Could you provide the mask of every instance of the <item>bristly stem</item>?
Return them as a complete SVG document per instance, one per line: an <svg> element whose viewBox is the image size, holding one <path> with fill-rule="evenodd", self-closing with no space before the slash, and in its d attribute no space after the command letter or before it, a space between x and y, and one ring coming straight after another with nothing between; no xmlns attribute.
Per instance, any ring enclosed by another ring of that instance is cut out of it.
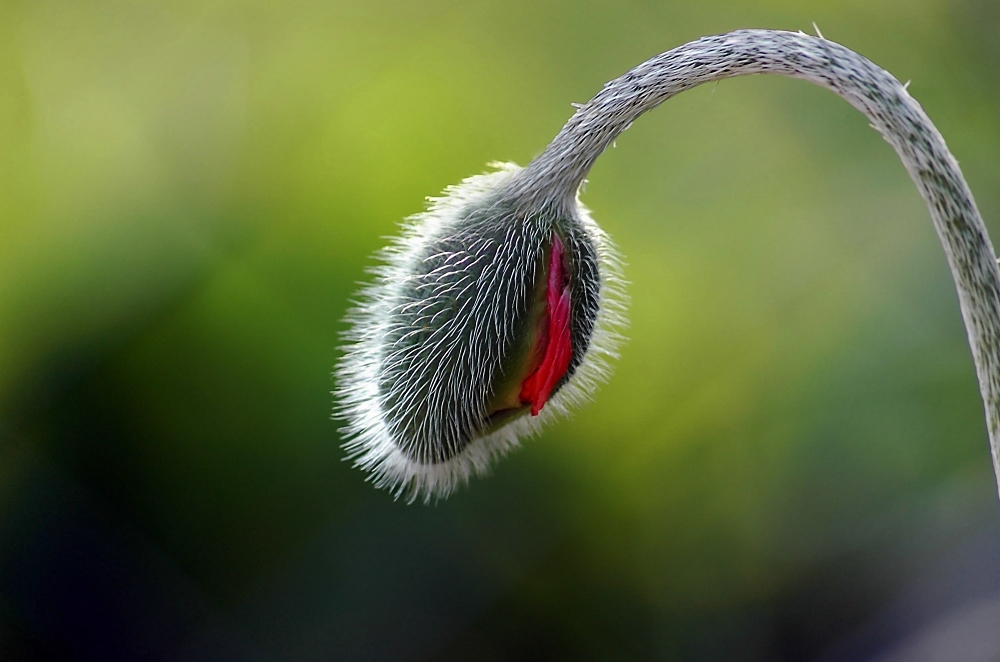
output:
<svg viewBox="0 0 1000 662"><path fill-rule="evenodd" d="M607 84L571 118L543 153L510 181L509 190L538 205L571 211L577 191L598 156L640 115L681 92L707 82L749 74L772 73L804 79L830 89L867 116L873 126L896 151L926 203L953 273L984 403L993 463L1000 489L1000 274L990 239L962 173L938 131L917 102L892 75L860 55L832 41L799 33L762 30L742 30L723 35L704 37L654 57Z"/></svg>

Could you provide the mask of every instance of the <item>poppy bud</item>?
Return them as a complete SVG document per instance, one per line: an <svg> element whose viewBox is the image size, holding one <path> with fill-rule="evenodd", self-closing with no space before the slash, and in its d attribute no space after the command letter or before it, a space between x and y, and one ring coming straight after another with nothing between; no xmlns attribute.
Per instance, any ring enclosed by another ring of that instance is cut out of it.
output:
<svg viewBox="0 0 1000 662"><path fill-rule="evenodd" d="M351 315L350 344L339 367L340 415L347 420L345 448L376 482L410 498L441 496L517 444L518 436L535 432L541 423L586 396L605 372L606 358L614 353L623 300L617 259L612 245L575 196L595 159L643 113L696 84L756 73L782 74L811 81L832 90L857 108L895 149L928 206L954 278L985 405L994 469L1000 483L1000 276L992 244L961 171L936 128L899 80L855 52L823 38L781 31L743 30L702 38L660 54L610 82L575 113L541 155L523 170L509 165L461 183L407 222L403 235L381 254L384 262Z"/></svg>
<svg viewBox="0 0 1000 662"><path fill-rule="evenodd" d="M495 172L469 178L430 202L428 210L405 221L401 235L379 255L383 265L373 270L375 281L366 287L348 317L351 327L338 374L339 415L347 421L345 449L357 465L371 472L372 481L412 500L443 496L518 443L518 439L585 398L607 371L607 357L614 355L623 308L619 260L610 241L579 202L564 211L520 195L512 179L522 169L506 163Z"/></svg>

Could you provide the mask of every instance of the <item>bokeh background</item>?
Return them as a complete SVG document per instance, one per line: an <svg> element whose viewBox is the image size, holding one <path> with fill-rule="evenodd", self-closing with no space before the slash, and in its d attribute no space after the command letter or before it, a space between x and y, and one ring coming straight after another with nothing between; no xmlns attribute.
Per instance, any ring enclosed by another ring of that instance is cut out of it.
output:
<svg viewBox="0 0 1000 662"><path fill-rule="evenodd" d="M744 27L820 30L906 79L957 155L994 237L1000 236L1000 6L995 0L431 1L9 0L0 3L0 658L7 660L415 660L1000 660L1000 513L973 367L947 266L922 202L893 152L844 101L804 82L762 76L733 80L687 92L636 123L596 165L583 198L625 253L632 300L630 338L611 381L578 416L551 428L449 500L430 506L396 503L343 461L330 393L343 314L373 252L430 195L499 159L527 163L602 83L656 53L702 35Z"/></svg>

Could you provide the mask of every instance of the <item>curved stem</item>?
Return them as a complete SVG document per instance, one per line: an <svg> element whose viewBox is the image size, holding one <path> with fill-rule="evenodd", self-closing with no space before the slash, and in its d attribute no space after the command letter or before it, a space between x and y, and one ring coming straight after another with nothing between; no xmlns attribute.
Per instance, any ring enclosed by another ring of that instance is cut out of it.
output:
<svg viewBox="0 0 1000 662"><path fill-rule="evenodd" d="M955 281L985 407L993 464L1000 487L1000 273L988 234L961 171L936 128L919 105L892 75L858 54L838 44L800 33L745 29L723 35L705 37L656 56L605 85L600 92L576 112L542 154L510 181L511 191L534 203L572 214L576 192L596 159L638 116L679 93L703 83L754 73L775 73L804 79L832 90L868 117L873 127L893 146L925 201L946 254Z"/></svg>

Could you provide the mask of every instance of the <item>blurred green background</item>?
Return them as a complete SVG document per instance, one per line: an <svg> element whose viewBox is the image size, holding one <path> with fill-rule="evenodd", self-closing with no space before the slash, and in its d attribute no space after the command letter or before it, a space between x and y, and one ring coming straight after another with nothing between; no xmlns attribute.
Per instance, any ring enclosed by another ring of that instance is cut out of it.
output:
<svg viewBox="0 0 1000 662"><path fill-rule="evenodd" d="M574 419L554 426L445 503L407 506L368 485L343 459L330 393L343 314L373 252L431 195L500 159L526 164L603 83L654 54L703 35L750 26L823 32L905 79L957 155L994 238L1000 234L1000 4L994 0L504 2L9 0L0 3L0 659L324 660L893 660L976 605L1000 604L1000 515L973 366L948 269L921 199L892 151L844 101L804 82L762 76L731 80L685 93L637 122L595 166L583 199L625 253L632 300L630 337L612 380Z"/></svg>

